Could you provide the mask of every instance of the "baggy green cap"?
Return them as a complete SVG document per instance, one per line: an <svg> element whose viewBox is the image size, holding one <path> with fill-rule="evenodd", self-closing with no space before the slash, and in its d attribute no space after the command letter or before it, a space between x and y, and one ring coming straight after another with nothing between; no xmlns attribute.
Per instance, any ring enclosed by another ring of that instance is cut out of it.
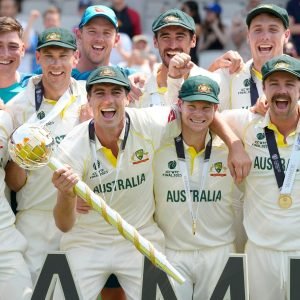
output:
<svg viewBox="0 0 300 300"><path fill-rule="evenodd" d="M287 29L289 26L289 19L287 11L283 8L273 4L263 4L256 7L249 12L246 18L246 23L249 28L250 25L252 20L258 15L265 13L272 15L278 18L282 21L285 28Z"/></svg>
<svg viewBox="0 0 300 300"><path fill-rule="evenodd" d="M285 54L278 56L266 62L262 67L262 71L263 81L270 75L275 72L282 71L287 72L299 78L300 80L300 61L297 59Z"/></svg>
<svg viewBox="0 0 300 300"><path fill-rule="evenodd" d="M86 82L86 90L89 91L92 86L93 85L99 83L111 83L123 86L129 91L130 91L130 83L127 76L126 75L122 69L116 66L103 66L96 68L89 76Z"/></svg>
<svg viewBox="0 0 300 300"><path fill-rule="evenodd" d="M69 31L63 28L54 27L52 28L47 29L40 34L38 38L37 48L36 49L38 50L45 47L52 46L56 46L70 49L75 50L77 49L76 40L73 34Z"/></svg>
<svg viewBox="0 0 300 300"><path fill-rule="evenodd" d="M171 9L163 13L153 22L152 27L152 32L156 32L161 29L168 26L179 26L189 30L195 33L195 23L192 17L191 17L182 11L178 9Z"/></svg>
<svg viewBox="0 0 300 300"><path fill-rule="evenodd" d="M205 101L217 104L219 103L218 95L220 90L219 86L217 82L206 76L199 75L197 76L193 76L188 78L183 84L179 92L179 98L185 101Z"/></svg>

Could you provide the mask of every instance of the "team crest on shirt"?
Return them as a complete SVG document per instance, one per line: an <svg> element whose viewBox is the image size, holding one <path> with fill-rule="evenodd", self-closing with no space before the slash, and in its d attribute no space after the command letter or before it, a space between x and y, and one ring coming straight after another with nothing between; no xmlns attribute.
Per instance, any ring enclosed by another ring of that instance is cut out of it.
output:
<svg viewBox="0 0 300 300"><path fill-rule="evenodd" d="M167 167L165 171L162 174L162 176L167 177L180 177L182 176L180 172L177 169L176 171L177 164L178 163L174 160L167 162Z"/></svg>
<svg viewBox="0 0 300 300"><path fill-rule="evenodd" d="M93 165L93 169L94 171L93 170L91 177L90 175L90 179L96 178L97 177L102 176L108 173L108 172L109 171L104 168L99 160L97 160L96 164L94 161Z"/></svg>
<svg viewBox="0 0 300 300"><path fill-rule="evenodd" d="M138 149L140 150L135 151L131 157L132 164L139 164L145 162L149 160L149 152L144 152L146 151L142 149Z"/></svg>
<svg viewBox="0 0 300 300"><path fill-rule="evenodd" d="M267 148L267 143L265 137L265 133L263 132L258 132L256 135L256 139L252 142L252 146L258 148Z"/></svg>
<svg viewBox="0 0 300 300"><path fill-rule="evenodd" d="M172 170L175 169L177 164L175 160L171 161L169 161L168 164L168 168Z"/></svg>
<svg viewBox="0 0 300 300"><path fill-rule="evenodd" d="M243 82L243 83L245 87L249 87L250 85L250 80L251 80L249 77L247 80L246 78Z"/></svg>
<svg viewBox="0 0 300 300"><path fill-rule="evenodd" d="M226 171L227 169L227 167L222 164L224 163L220 162L217 162L213 164L210 169L210 176L219 177L223 177L227 175Z"/></svg>
<svg viewBox="0 0 300 300"><path fill-rule="evenodd" d="M263 132L259 133L256 135L256 136L258 140L263 140L265 137L265 133L261 133Z"/></svg>
<svg viewBox="0 0 300 300"><path fill-rule="evenodd" d="M39 120L43 120L41 119L45 118L45 113L46 112L42 111L38 113L37 112L37 117Z"/></svg>
<svg viewBox="0 0 300 300"><path fill-rule="evenodd" d="M240 85L242 87L238 88L237 93L239 95L245 95L250 94L250 82L251 78L247 78L243 80L243 85L244 86ZM242 107L245 108L249 108L247 107Z"/></svg>

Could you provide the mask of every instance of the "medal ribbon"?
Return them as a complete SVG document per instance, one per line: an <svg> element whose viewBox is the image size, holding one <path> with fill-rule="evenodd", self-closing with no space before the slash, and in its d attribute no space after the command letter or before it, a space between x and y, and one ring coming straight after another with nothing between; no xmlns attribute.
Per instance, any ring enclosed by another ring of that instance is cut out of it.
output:
<svg viewBox="0 0 300 300"><path fill-rule="evenodd" d="M253 70L252 72L253 64L251 64L250 69L250 75L251 73L250 82L250 92L251 102L251 106L254 106L256 103L259 96L258 91L255 80L254 79Z"/></svg>
<svg viewBox="0 0 300 300"><path fill-rule="evenodd" d="M179 136L174 139L177 156L179 164L180 171L182 175L183 182L187 201L189 209L192 219L192 225L193 233L195 236L196 226L196 222L198 213L199 205L197 206L195 215L194 213L192 203L193 203L191 198L190 191L188 168L185 159L185 154L182 135L181 133ZM202 167L202 172L200 180L200 193L202 192L204 187L209 167L209 162L211 154L212 148L212 137L209 131L210 138L205 148L203 168Z"/></svg>
<svg viewBox="0 0 300 300"><path fill-rule="evenodd" d="M287 169L284 175L284 170L282 166L278 149L275 137L274 131L266 127L264 129L265 131L268 148L273 167L274 172L279 190L280 190L280 195L290 195L291 193L294 182L297 169L299 165L300 159L300 134L298 134L294 143L292 151Z"/></svg>

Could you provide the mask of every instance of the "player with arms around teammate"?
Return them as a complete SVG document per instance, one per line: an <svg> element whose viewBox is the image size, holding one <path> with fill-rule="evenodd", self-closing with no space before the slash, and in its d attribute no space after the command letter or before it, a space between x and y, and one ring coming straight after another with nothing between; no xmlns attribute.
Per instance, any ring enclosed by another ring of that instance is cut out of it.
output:
<svg viewBox="0 0 300 300"><path fill-rule="evenodd" d="M211 133L209 127L213 120L219 102L218 97L219 87L216 82L207 77L199 75L188 78L183 84L179 93L179 107L181 118L182 133L174 139L165 140L163 146L155 153L154 164L154 189L156 205L155 214L155 220L163 231L166 239L166 255L175 268L186 278L186 282L182 285L175 283L175 290L179 300L204 299L210 299L213 291L227 261L229 253L234 251L234 245L235 235L233 227L234 215L231 194L234 183L227 165L228 149L219 138Z"/></svg>
<svg viewBox="0 0 300 300"><path fill-rule="evenodd" d="M82 180L84 180L93 191L98 194L127 221L137 228L140 233L156 245L163 246L164 239L162 233L153 220L154 209L152 164L154 153L164 138L177 136L180 132L176 111L169 107L158 107L143 109L125 108L130 87L128 79L118 67L99 67L90 76L87 82L88 99L93 112L94 122L86 122L76 127L66 138L60 146L57 155L62 162L71 166L72 170L65 167L55 171L52 181L59 191L54 213L57 226L65 232L61 244L61 249L68 252L77 283L83 294L83 299L92 299L96 297L111 273L115 274L129 299L140 299L142 282L141 278L143 262L142 255L112 227L105 222L96 211L91 211L87 214L76 214L76 206L77 198L73 192L73 187L77 180L76 172ZM93 273L96 265L98 272Z"/></svg>
<svg viewBox="0 0 300 300"><path fill-rule="evenodd" d="M130 84L127 77L119 67L100 67L92 72L87 82L88 99L94 116L94 122L86 122L76 127L66 138L59 148L58 156L61 161L71 166L74 171L85 181L94 192L98 194L127 221L137 228L141 234L162 249L164 242L163 234L153 220L154 207L152 162L155 150L159 145L170 114L172 120L170 124L178 132L176 113L168 107L147 109L143 110L126 108L128 94L130 90ZM64 167L53 174L53 182L59 191L54 213L57 226L65 233L61 242L61 250L68 251L71 265L75 275L75 279L82 293L82 299L95 299L104 285L110 274L115 273L128 299L141 299L143 256L110 225L95 211L91 211L87 214L76 214L76 204L77 198L73 192L73 187L76 177L74 172ZM99 271L94 272L95 268Z"/></svg>
<svg viewBox="0 0 300 300"><path fill-rule="evenodd" d="M264 117L245 110L226 112L226 118L229 123L243 139L245 147L253 162L249 176L245 179L244 212L244 225L249 239L246 248L248 259L250 298L254 300L258 299L271 300L283 300L288 298L288 257L300 255L300 205L298 200L300 196L299 153L300 130L298 101L300 97L300 61L287 55L281 55L265 63L262 68L264 92L268 101L269 109Z"/></svg>

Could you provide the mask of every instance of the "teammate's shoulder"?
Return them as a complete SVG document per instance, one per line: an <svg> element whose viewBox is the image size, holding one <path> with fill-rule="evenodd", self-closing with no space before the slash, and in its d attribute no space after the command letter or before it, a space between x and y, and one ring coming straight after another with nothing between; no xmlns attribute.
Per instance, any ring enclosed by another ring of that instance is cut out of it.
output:
<svg viewBox="0 0 300 300"><path fill-rule="evenodd" d="M254 118L258 118L260 116L257 114L252 113L249 109L231 109L229 110L225 110L221 112L221 116L226 120L230 122L231 121L236 120L236 122L241 122L241 125L247 123L251 122Z"/></svg>
<svg viewBox="0 0 300 300"><path fill-rule="evenodd" d="M72 70L71 76L75 79L78 80L87 80L87 79L89 76L91 72L91 71L80 72L78 69L75 68L73 69Z"/></svg>
<svg viewBox="0 0 300 300"><path fill-rule="evenodd" d="M173 151L175 153L176 151L174 143L174 138L169 137L165 139L164 139L163 143L160 146L155 152L155 155L156 159L160 159L162 155L168 154L168 158Z"/></svg>
<svg viewBox="0 0 300 300"><path fill-rule="evenodd" d="M26 102L27 97L27 93L26 88L22 90L9 101L6 103L6 107L9 109L15 107L16 105L21 106L26 106L27 104L27 100Z"/></svg>
<svg viewBox="0 0 300 300"><path fill-rule="evenodd" d="M22 88L25 88L28 84L30 78L34 76L35 76L35 74L29 73L20 73L20 81L19 83Z"/></svg>
<svg viewBox="0 0 300 300"><path fill-rule="evenodd" d="M81 139L85 136L88 137L89 135L89 124L91 121L92 120L87 120L73 127L71 131L68 133L63 141L63 142L66 140L72 140L72 142L77 143L81 143Z"/></svg>

